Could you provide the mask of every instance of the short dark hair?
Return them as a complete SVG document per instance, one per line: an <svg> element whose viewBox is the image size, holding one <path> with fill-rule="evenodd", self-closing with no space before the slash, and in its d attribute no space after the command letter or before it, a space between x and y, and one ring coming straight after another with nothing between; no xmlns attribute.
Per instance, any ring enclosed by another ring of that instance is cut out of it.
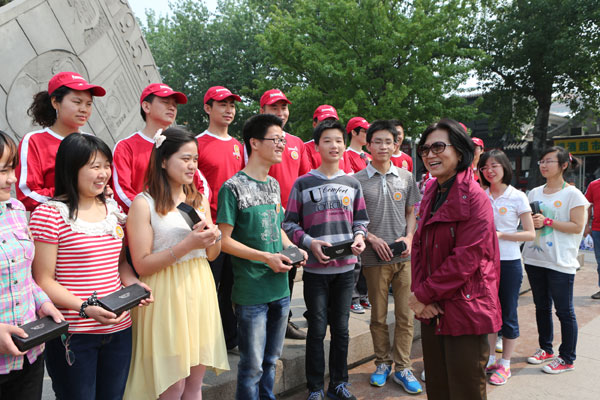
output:
<svg viewBox="0 0 600 400"><path fill-rule="evenodd" d="M324 120L318 124L314 129L313 134L314 144L318 145L322 134L325 130L332 129L336 129L342 131L342 137L344 137L345 133L344 127L342 125L338 120Z"/></svg>
<svg viewBox="0 0 600 400"><path fill-rule="evenodd" d="M573 156L564 148L560 146L549 147L544 149L540 155L538 161L540 161L548 154L553 152L557 152L557 158L561 167L564 163L568 163L567 168L563 169L563 175L566 170L570 169L574 169L578 167L581 163L579 159Z"/></svg>
<svg viewBox="0 0 600 400"><path fill-rule="evenodd" d="M490 184L481 172L482 167L484 167L487 161L491 158L497 161L501 165L503 170L503 174L502 183L509 185L511 184L513 172L512 171L512 167L510 161L506 155L502 150L495 149L488 151L481 154L477 167L480 172L480 178L482 182L485 186L490 186Z"/></svg>
<svg viewBox="0 0 600 400"><path fill-rule="evenodd" d="M404 125L403 124L400 120L396 119L391 119L390 122L395 126L399 126L403 128L401 129L404 129Z"/></svg>
<svg viewBox="0 0 600 400"><path fill-rule="evenodd" d="M156 96L156 95L151 93L142 100L142 104L144 102L152 103L154 100ZM141 105L140 103L140 113L142 118L146 123L146 114Z"/></svg>
<svg viewBox="0 0 600 400"><path fill-rule="evenodd" d="M210 106L211 107L212 107L215 100L213 99L209 99L205 104Z"/></svg>
<svg viewBox="0 0 600 400"><path fill-rule="evenodd" d="M176 206L173 201L167 171L163 166L163 162L169 159L173 154L177 153L182 146L188 143L193 142L197 147L198 143L194 134L185 129L178 127L171 127L161 132L165 139L159 148L153 147L145 177L144 189L153 199L155 203L155 210L160 215L165 215ZM193 181L191 184L184 185L183 190L186 197L185 202L192 207L197 208L201 205L202 199L202 195L198 191Z"/></svg>
<svg viewBox="0 0 600 400"><path fill-rule="evenodd" d="M396 128L396 124L394 124L392 120L377 120L370 124L369 128L366 134L366 139L367 143L371 143L372 138L374 133L378 131L384 130L389 132L393 137L393 141L397 143L399 133Z"/></svg>
<svg viewBox="0 0 600 400"><path fill-rule="evenodd" d="M37 124L43 127L50 127L57 121L57 112L52 105L51 99L54 97L58 103L62 103L65 96L73 90L65 86L60 86L50 95L47 90L39 92L34 95L32 103L26 112L33 120Z"/></svg>
<svg viewBox="0 0 600 400"><path fill-rule="evenodd" d="M457 121L448 118L444 118L439 121L428 126L423 133L418 144L418 148L424 145L429 134L438 129L446 131L448 134L450 143L461 156L456 168L457 172L463 171L470 167L474 158L474 144L471 138L465 131ZM419 151L418 153L420 158L422 159Z"/></svg>
<svg viewBox="0 0 600 400"><path fill-rule="evenodd" d="M247 150L248 158L251 154L251 150L250 139L263 139L271 126L278 126L283 129L283 122L280 118L273 114L258 114L249 118L245 123L242 130L243 139Z"/></svg>
<svg viewBox="0 0 600 400"><path fill-rule="evenodd" d="M107 144L97 137L89 134L83 134L75 132L63 139L56 153L55 172L55 190L54 199L66 203L69 209L69 217L74 220L77 216L79 196L78 187L78 174L81 168L88 164L98 152L102 153L112 165L112 154L110 149ZM105 198L104 191L96 197L105 204Z"/></svg>
<svg viewBox="0 0 600 400"><path fill-rule="evenodd" d="M7 151L9 152L9 156L7 165L9 165L13 170L17 167L19 159L18 154L18 150L17 146L12 138L8 134L1 130L0 131L0 157L4 156L4 152Z"/></svg>

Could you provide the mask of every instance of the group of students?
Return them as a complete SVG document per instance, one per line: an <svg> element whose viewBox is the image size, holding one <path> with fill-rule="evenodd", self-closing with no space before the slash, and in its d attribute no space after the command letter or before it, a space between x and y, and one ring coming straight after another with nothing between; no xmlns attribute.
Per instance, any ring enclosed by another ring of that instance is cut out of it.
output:
<svg viewBox="0 0 600 400"><path fill-rule="evenodd" d="M352 118L344 128L333 106L319 105L313 116L313 140L306 142L284 131L291 103L279 89L267 90L260 99L260 113L245 121L242 144L228 133L240 97L220 85L207 90L203 108L210 118L207 130L197 136L174 125L178 104L185 104L188 97L164 84L149 84L140 96L140 111L146 127L117 143L113 152L99 138L79 132L91 115L93 96L104 96L105 90L73 72L60 72L35 97L28 114L44 129L26 134L17 147L7 134L0 132L0 206L2 265L0 328L0 396L37 399L41 397L44 357L57 399L161 399L200 398L205 370L228 371L227 349L240 349L236 399L274 398L275 367L286 337L306 338L306 376L309 399L355 399L349 389L347 360L349 313L371 308L371 331L376 358L370 384L382 387L390 376L410 394L423 392L410 364L414 313L421 322L428 394L429 398L485 398L485 372L493 373L489 382L502 385L510 376L510 356L519 333L516 310L522 273L518 241L526 241L523 257L533 290L541 347L528 361L535 363L553 360L543 371L555 373L573 369L577 328L571 301L577 246L571 248L583 231L586 202L578 190L564 183L562 172L576 161L561 148L550 148L538 162L548 185L533 190L528 198L510 186L510 162L500 150L483 153L476 166L479 178L488 188L484 194L471 169L477 146L458 122L446 119L432 125L422 134L417 151L432 178L424 188L423 199L411 172L413 159L399 151L404 129L398 121ZM70 333L22 354L12 342L10 334L24 335L18 325L34 320L38 315L67 320ZM281 250L297 246L301 254L308 330L306 334L291 322L290 299L296 269ZM153 293L134 310L116 315L98 306L98 299L136 282ZM551 308L555 303L564 333L558 358L553 356ZM195 208L202 220L191 230L176 208L182 201ZM351 239L352 254L331 260L323 248ZM487 339L502 329L504 357L495 361ZM390 286L395 302L395 333L391 342L386 319ZM324 337L330 325L329 383L325 392ZM539 201L542 213L531 216L530 201ZM15 182L18 200L10 198L10 188ZM397 242L404 242L404 250L393 252ZM417 225L416 204L422 200ZM359 290L362 276L367 290Z"/></svg>

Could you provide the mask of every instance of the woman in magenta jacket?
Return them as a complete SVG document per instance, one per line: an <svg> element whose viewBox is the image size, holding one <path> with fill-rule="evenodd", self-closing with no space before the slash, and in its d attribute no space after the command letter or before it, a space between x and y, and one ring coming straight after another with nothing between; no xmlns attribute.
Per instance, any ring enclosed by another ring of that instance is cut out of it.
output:
<svg viewBox="0 0 600 400"><path fill-rule="evenodd" d="M470 166L473 159L474 145L464 129L455 120L443 119L425 129L418 146L418 153L430 174L436 178L427 185L421 204L419 226L412 243L412 293L409 302L421 324L428 399L486 399L485 367L490 353L486 334L499 331L502 322L498 294L500 266L498 244L491 205L485 193L474 179Z"/></svg>

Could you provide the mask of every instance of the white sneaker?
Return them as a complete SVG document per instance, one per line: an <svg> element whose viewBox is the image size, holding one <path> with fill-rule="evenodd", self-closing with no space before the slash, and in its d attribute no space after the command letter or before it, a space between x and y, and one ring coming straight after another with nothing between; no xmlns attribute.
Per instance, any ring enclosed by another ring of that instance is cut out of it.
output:
<svg viewBox="0 0 600 400"><path fill-rule="evenodd" d="M503 351L503 344L502 337L498 336L496 341L495 350L496 353L502 353Z"/></svg>
<svg viewBox="0 0 600 400"><path fill-rule="evenodd" d="M423 370L420 377L423 382L425 382L425 370Z"/></svg>

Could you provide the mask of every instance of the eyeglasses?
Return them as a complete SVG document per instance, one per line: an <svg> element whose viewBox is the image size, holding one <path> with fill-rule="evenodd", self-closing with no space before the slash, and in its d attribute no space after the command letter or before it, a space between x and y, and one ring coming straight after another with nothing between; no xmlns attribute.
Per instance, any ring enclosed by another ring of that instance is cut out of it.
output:
<svg viewBox="0 0 600 400"><path fill-rule="evenodd" d="M418 147L418 154L422 157L426 157L429 153L430 149L433 154L438 154L443 152L447 146L452 146L452 144L448 144L443 142L436 142L430 145L423 145Z"/></svg>
<svg viewBox="0 0 600 400"><path fill-rule="evenodd" d="M494 163L489 166L490 167L485 166L480 168L480 171L483 172L487 171L489 169L495 169L501 167L503 165Z"/></svg>
<svg viewBox="0 0 600 400"><path fill-rule="evenodd" d="M559 161L557 160L542 160L537 162L538 165L542 165L554 163L559 163Z"/></svg>
<svg viewBox="0 0 600 400"><path fill-rule="evenodd" d="M269 140L273 141L274 144L277 145L281 144L286 145L287 142L285 138L281 138L278 137L274 138L263 138L259 140Z"/></svg>
<svg viewBox="0 0 600 400"><path fill-rule="evenodd" d="M75 355L73 351L69 347L72 334L64 334L60 335L63 346L65 347L65 356L68 366L72 366L74 364L75 360Z"/></svg>

